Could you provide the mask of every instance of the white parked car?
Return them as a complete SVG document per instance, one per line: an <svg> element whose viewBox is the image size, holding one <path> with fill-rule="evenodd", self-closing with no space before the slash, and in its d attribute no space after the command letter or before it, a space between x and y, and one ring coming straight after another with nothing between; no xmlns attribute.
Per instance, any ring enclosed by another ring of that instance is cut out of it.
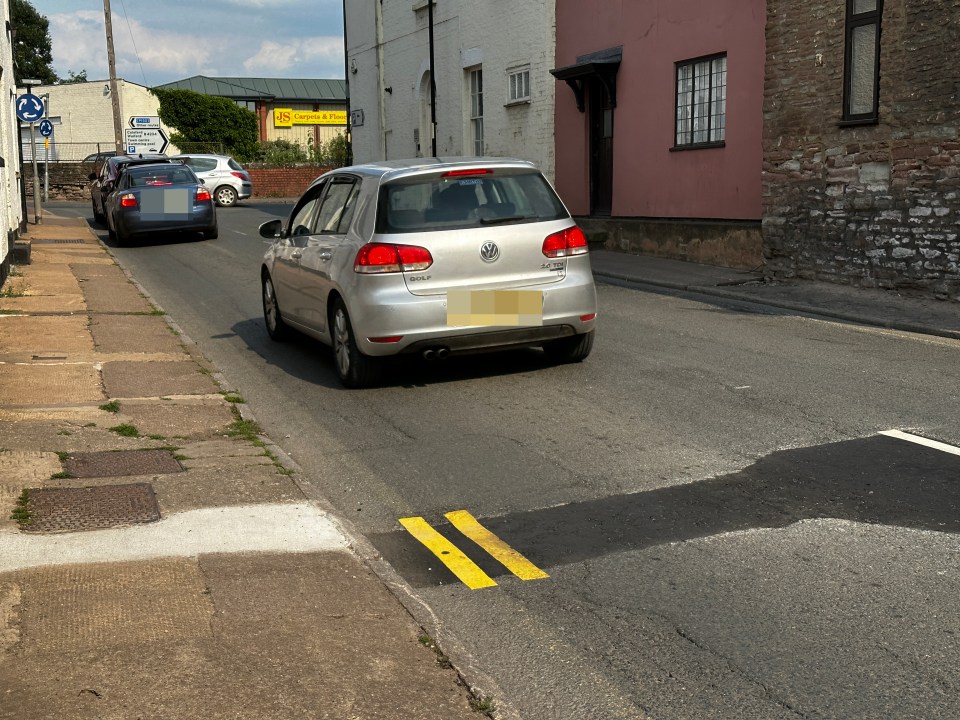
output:
<svg viewBox="0 0 960 720"><path fill-rule="evenodd" d="M538 168L525 161L493 158L449 159L420 158L341 168L322 175L301 196L287 219L264 222L259 233L272 241L261 266L262 299L267 331L277 341L296 329L332 346L339 380L351 388L376 383L386 356L415 352L427 359L523 346L539 346L557 362L580 362L592 351L597 303L586 238Z"/></svg>
<svg viewBox="0 0 960 720"><path fill-rule="evenodd" d="M253 192L252 181L248 172L231 157L213 154L194 154L171 155L171 159L179 160L190 167L210 191L217 205L223 207L233 206L240 200L250 198Z"/></svg>

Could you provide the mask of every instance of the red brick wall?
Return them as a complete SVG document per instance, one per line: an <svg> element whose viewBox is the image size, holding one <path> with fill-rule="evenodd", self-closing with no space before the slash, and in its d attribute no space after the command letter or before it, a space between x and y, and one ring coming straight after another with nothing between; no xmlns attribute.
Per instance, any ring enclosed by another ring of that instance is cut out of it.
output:
<svg viewBox="0 0 960 720"><path fill-rule="evenodd" d="M254 197L284 197L297 198L315 178L331 169L325 166L310 165L287 167L258 167L254 165L245 165L245 169L250 174L254 190Z"/></svg>
<svg viewBox="0 0 960 720"><path fill-rule="evenodd" d="M960 0L888 0L884 3L880 60L879 121L876 125L842 126L845 3L828 0L769 0L764 118L764 251L767 273L778 278L805 277L869 287L922 290L941 298L960 298L960 109L954 54L960 40Z"/></svg>

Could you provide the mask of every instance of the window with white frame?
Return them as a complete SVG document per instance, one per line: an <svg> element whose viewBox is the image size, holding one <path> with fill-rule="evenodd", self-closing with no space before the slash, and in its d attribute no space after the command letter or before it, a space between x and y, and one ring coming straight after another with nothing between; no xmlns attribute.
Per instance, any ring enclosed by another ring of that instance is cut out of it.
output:
<svg viewBox="0 0 960 720"><path fill-rule="evenodd" d="M530 97L530 73L529 66L513 69L508 71L508 103L529 101Z"/></svg>
<svg viewBox="0 0 960 720"><path fill-rule="evenodd" d="M469 71L471 102L470 122L473 145L473 152L475 156L482 156L484 152L483 111L483 93L482 68L478 68Z"/></svg>
<svg viewBox="0 0 960 720"><path fill-rule="evenodd" d="M723 54L676 64L676 117L675 148L691 147L720 146L725 142L726 111L727 56Z"/></svg>

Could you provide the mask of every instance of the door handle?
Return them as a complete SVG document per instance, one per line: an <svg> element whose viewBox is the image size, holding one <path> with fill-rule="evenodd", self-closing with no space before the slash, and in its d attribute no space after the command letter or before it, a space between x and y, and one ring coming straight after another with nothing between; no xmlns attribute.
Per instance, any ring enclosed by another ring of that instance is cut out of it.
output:
<svg viewBox="0 0 960 720"><path fill-rule="evenodd" d="M292 258L297 260L301 259L302 255L302 251L296 250L292 252L291 256Z"/></svg>
<svg viewBox="0 0 960 720"><path fill-rule="evenodd" d="M318 256L320 260L330 260L332 257L332 252L330 251L321 251Z"/></svg>

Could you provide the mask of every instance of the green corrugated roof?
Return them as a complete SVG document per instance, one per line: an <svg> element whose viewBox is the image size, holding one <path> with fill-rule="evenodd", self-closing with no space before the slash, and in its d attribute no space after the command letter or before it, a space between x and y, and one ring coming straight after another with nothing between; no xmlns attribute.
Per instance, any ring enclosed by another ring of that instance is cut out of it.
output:
<svg viewBox="0 0 960 720"><path fill-rule="evenodd" d="M346 98L346 81L336 79L307 79L221 77L213 78L199 75L182 80L157 86L159 89L168 90L181 89L236 100L270 100L308 102L344 102Z"/></svg>

